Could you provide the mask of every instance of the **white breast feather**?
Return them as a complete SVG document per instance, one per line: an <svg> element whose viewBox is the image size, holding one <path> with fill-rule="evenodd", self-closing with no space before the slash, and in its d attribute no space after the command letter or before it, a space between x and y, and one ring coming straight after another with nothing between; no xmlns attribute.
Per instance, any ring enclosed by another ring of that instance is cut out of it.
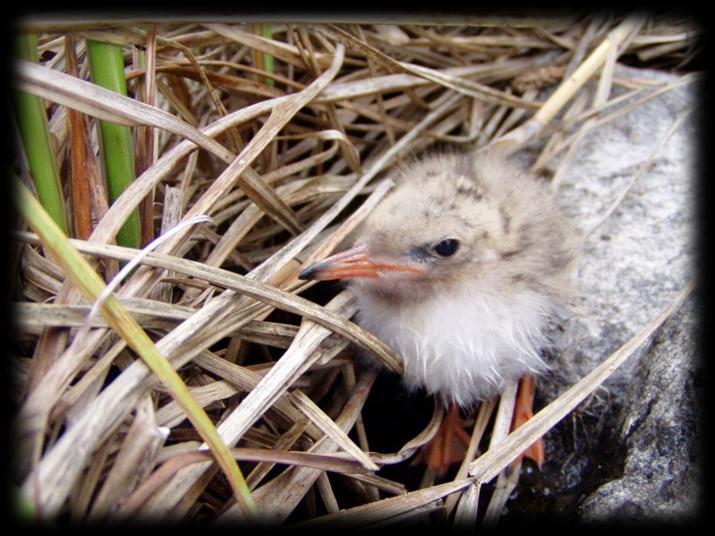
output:
<svg viewBox="0 0 715 536"><path fill-rule="evenodd" d="M359 307L358 322L404 357L404 382L411 387L423 386L429 394L438 394L446 403L456 403L464 407L495 395L502 390L506 381L526 374L543 372L547 368L537 351L544 338L542 331L553 305L547 297L531 292L526 292L510 297L508 302L495 296L487 289L475 287L459 292L459 298L444 299L437 297L409 307L397 307L354 288Z"/></svg>

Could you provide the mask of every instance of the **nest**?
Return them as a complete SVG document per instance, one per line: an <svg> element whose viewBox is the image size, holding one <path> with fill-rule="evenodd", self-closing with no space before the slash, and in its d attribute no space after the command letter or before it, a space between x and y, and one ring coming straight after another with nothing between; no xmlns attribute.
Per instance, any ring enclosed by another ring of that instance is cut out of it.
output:
<svg viewBox="0 0 715 536"><path fill-rule="evenodd" d="M36 58L19 64L16 88L44 99L50 156L55 162L57 208L51 212L24 136L15 162L22 219L16 232L15 301L17 322L13 366L18 436L14 479L24 515L70 521L170 518L208 522L257 518L287 524L345 523L363 525L434 515L449 523L494 522L519 478L517 455L595 390L609 373L603 371L573 387L507 438L508 403L484 402L477 412L464 462L441 478L410 462L418 448L434 435L442 415L428 403L410 430L393 411L378 419L379 405L400 399L398 382L388 386L388 399L376 394L379 377L401 372L401 356L349 320L356 310L350 294L340 286L301 281L296 277L307 264L332 252L389 190L389 167L408 156L441 146L498 147L510 153L528 145L535 151L531 169L542 171L559 161L550 179L556 188L575 147L588 131L681 84L690 82L698 49L697 30L692 21L668 17L613 18L580 14L561 18L470 18L467 24L246 24L235 22L22 22L21 31L37 35ZM118 52L126 76L127 96L97 88L91 50L99 44ZM106 123L120 124L129 134L132 179L120 187L111 183L107 165L120 146L101 130ZM617 62L682 72L677 82L664 84L618 77ZM386 371L364 366L358 353L371 352ZM34 189L50 216L33 204ZM160 237L151 252L138 250ZM624 360L630 346L611 357ZM112 283L111 294L98 282ZM613 87L627 90L614 98ZM478 493L490 481L490 493Z"/></svg>

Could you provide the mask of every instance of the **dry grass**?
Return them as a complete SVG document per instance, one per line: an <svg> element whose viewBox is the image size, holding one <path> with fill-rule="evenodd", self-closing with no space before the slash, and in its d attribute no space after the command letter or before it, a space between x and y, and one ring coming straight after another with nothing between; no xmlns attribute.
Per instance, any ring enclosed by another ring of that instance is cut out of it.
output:
<svg viewBox="0 0 715 536"><path fill-rule="evenodd" d="M553 179L555 189L584 134L662 92L694 79L683 74L675 84L657 85L615 77L614 66L622 58L672 70L686 68L697 50L696 28L689 20L579 16L566 19L472 20L470 26L390 25L272 25L269 39L253 24L196 23L118 24L27 21L21 28L39 34L40 62L18 66L17 86L47 99L56 156L68 185L80 153L91 193L88 207L67 203L77 237L91 217L91 237L71 241L108 282L138 252L112 244L117 231L136 206L143 212L144 238L159 235L190 217L209 214L214 225L187 226L147 255L116 295L178 372L239 462L260 516L271 520L363 524L394 522L446 506L461 523L476 523L480 485L499 477L484 519L494 521L519 475L502 473L520 452L592 393L665 317L658 319L599 368L514 433L498 432L512 417L507 404L485 403L480 409L467 458L454 479L437 485L428 474L418 490L379 475L380 467L407 461L435 432L440 416L437 412L420 434L394 453L371 452L372 431L361 414L377 375L354 359L357 346L373 353L389 371L401 371L400 356L349 320L356 310L350 295L333 287L315 288L296 279L304 265L333 251L388 190L390 164L435 145L501 146L509 152L538 141L537 169L565 154ZM91 309L32 232L18 231L17 294L18 322L14 363L18 424L16 482L37 513L74 521L143 515L214 521L243 516L230 489L175 400L101 317L94 318L82 345L70 345ZM110 208L106 206L95 126L97 118L135 126L138 178ZM130 97L119 97L87 82L85 38L124 46ZM16 159L20 176L31 184L21 157ZM547 101L536 97L547 88L557 89ZM613 97L614 85L627 88L625 96ZM80 78L67 74L75 59ZM86 114L79 121L67 108ZM319 306L300 294L327 302ZM494 432L487 426L495 410Z"/></svg>

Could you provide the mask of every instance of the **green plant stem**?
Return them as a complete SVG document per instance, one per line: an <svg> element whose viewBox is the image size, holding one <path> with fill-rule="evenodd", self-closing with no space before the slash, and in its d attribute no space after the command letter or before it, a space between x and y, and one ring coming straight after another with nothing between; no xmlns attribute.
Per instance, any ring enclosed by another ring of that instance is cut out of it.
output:
<svg viewBox="0 0 715 536"><path fill-rule="evenodd" d="M115 201L124 190L135 178L135 162L133 142L130 127L101 120L99 123L108 189L111 203ZM127 97L127 89L124 71L123 49L118 45L88 40L87 49L93 81L98 85ZM141 246L141 232L139 212L135 208L117 234L117 244L137 248Z"/></svg>
<svg viewBox="0 0 715 536"><path fill-rule="evenodd" d="M50 215L55 223L67 234L67 224L64 206L64 200L57 165L53 153L47 117L42 100L38 97L19 90L13 90L13 96L15 113L29 168L41 204ZM37 61L37 37L32 34L18 37L17 46L17 55L25 60Z"/></svg>
<svg viewBox="0 0 715 536"><path fill-rule="evenodd" d="M265 72L272 74L274 73L274 59L273 55L264 52L264 68ZM272 38L272 25L267 23L261 25L261 36L268 38ZM275 82L273 78L266 77L265 80L267 85L274 86Z"/></svg>

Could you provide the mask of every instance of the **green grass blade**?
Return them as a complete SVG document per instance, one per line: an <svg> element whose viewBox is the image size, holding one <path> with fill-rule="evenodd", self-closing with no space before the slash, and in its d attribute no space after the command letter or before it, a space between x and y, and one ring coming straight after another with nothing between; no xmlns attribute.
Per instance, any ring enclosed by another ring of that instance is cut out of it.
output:
<svg viewBox="0 0 715 536"><path fill-rule="evenodd" d="M267 73L274 74L274 59L273 55L264 52L264 69ZM261 24L261 33L262 37L272 38L272 24ZM275 84L274 79L266 77L265 79L267 85L274 86Z"/></svg>
<svg viewBox="0 0 715 536"><path fill-rule="evenodd" d="M99 122L108 188L112 203L135 178L135 164L134 147L130 127L105 121ZM124 68L123 50L119 45L88 40L87 47L93 81L100 86L127 97L127 89ZM141 233L139 213L135 209L117 234L117 242L122 245L139 248L141 240Z"/></svg>
<svg viewBox="0 0 715 536"><path fill-rule="evenodd" d="M47 117L42 100L35 96L19 90L13 90L14 107L18 126L28 162L29 167L40 202L60 228L66 233L68 229L64 207L64 202L57 165L52 149ZM18 37L17 48L17 55L21 58L37 62L37 38L34 34Z"/></svg>
<svg viewBox="0 0 715 536"><path fill-rule="evenodd" d="M34 523L38 521L38 516L33 502L25 495L21 491L13 482L11 490L12 498L14 502L14 512L18 520L22 523Z"/></svg>
<svg viewBox="0 0 715 536"><path fill-rule="evenodd" d="M185 412L191 422L207 444L230 484L236 499L246 516L250 518L255 515L256 508L242 474L228 446L223 442L210 419L201 406L192 397L185 383L142 328L120 303L114 295L110 294L101 306L101 313L111 326L144 361L156 376L162 380L168 388L172 396ZM100 277L72 245L61 229L57 226L24 184L16 178L18 196L17 200L21 213L41 239L44 246L62 268L66 274L88 299L94 301L101 295L105 285Z"/></svg>

